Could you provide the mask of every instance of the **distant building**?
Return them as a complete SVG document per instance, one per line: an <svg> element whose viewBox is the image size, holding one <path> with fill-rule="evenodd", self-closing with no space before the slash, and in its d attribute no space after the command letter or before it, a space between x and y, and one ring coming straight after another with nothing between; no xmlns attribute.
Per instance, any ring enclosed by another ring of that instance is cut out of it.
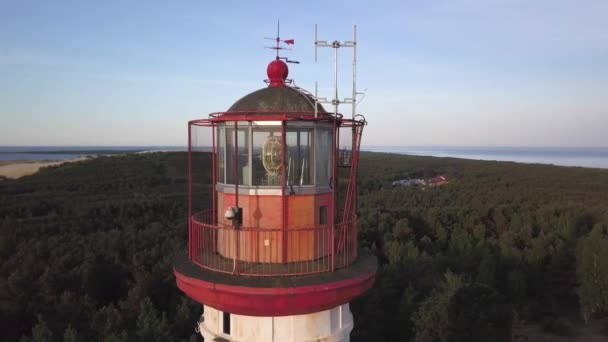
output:
<svg viewBox="0 0 608 342"><path fill-rule="evenodd" d="M402 179L404 180L400 180L394 181L392 182L392 186L423 186L425 185L425 181L422 179Z"/></svg>
<svg viewBox="0 0 608 342"><path fill-rule="evenodd" d="M448 182L445 176L437 176L428 180L428 182L427 182L429 186L440 186L448 184Z"/></svg>
<svg viewBox="0 0 608 342"><path fill-rule="evenodd" d="M393 187L398 186L414 187L435 186L441 186L449 183L445 177L446 176L437 176L430 179L424 180L426 179L405 179L393 181L392 184Z"/></svg>

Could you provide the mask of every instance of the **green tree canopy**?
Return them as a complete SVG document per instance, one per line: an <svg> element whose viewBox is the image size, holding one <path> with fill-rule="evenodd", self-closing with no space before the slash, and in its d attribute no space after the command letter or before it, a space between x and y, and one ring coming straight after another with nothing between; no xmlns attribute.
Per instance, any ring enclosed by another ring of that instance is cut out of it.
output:
<svg viewBox="0 0 608 342"><path fill-rule="evenodd" d="M436 288L432 292L422 303L419 309L415 314L413 318L414 323L415 339L416 342L425 342L444 341L448 321L448 306L451 298L457 290L463 286L463 281L461 276L448 271L445 275L445 280Z"/></svg>
<svg viewBox="0 0 608 342"><path fill-rule="evenodd" d="M500 342L510 342L512 337L513 312L510 304L507 303L502 295L492 288L483 284L475 283L460 288L452 297L449 303L448 312L448 325L446 337L446 342L485 342L489 341Z"/></svg>
<svg viewBox="0 0 608 342"><path fill-rule="evenodd" d="M578 290L583 318L587 321L593 316L605 315L608 314L608 225L596 224L588 235L580 240L577 246L576 258L577 260L577 274L580 285Z"/></svg>

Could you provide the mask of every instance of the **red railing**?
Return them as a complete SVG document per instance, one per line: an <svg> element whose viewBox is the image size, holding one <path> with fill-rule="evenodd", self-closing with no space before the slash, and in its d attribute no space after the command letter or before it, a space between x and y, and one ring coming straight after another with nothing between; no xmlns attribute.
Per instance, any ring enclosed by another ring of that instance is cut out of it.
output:
<svg viewBox="0 0 608 342"><path fill-rule="evenodd" d="M305 228L274 228L234 227L230 225L214 224L213 211L206 211L192 215L190 223L192 231L189 254L193 263L210 270L236 275L253 276L289 276L329 272L353 264L357 255L357 223L355 214L339 216L349 219L333 226L327 225Z"/></svg>

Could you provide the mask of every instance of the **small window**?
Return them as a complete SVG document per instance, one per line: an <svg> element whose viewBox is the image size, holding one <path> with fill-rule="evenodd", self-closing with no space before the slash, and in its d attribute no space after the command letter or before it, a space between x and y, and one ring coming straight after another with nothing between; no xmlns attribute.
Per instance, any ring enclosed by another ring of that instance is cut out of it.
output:
<svg viewBox="0 0 608 342"><path fill-rule="evenodd" d="M224 334L229 335L230 335L231 331L231 323L230 318L231 320L230 313L224 312L223 311L223 315L222 319L223 323L223 328L222 330Z"/></svg>
<svg viewBox="0 0 608 342"><path fill-rule="evenodd" d="M327 224L327 206L320 206L319 209L319 223L320 225L324 225Z"/></svg>

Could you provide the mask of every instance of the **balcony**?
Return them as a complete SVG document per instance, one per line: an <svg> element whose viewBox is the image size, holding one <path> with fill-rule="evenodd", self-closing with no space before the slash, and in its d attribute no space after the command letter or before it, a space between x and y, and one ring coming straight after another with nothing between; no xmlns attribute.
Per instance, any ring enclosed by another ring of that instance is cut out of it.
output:
<svg viewBox="0 0 608 342"><path fill-rule="evenodd" d="M230 225L216 224L213 215L213 211L203 211L192 216L190 222L191 232L189 250L189 258L196 265L209 270L233 275L246 276L269 277L303 275L330 272L351 265L357 259L357 223L355 214L347 215L348 219L333 226L329 225L301 228L234 227Z"/></svg>

